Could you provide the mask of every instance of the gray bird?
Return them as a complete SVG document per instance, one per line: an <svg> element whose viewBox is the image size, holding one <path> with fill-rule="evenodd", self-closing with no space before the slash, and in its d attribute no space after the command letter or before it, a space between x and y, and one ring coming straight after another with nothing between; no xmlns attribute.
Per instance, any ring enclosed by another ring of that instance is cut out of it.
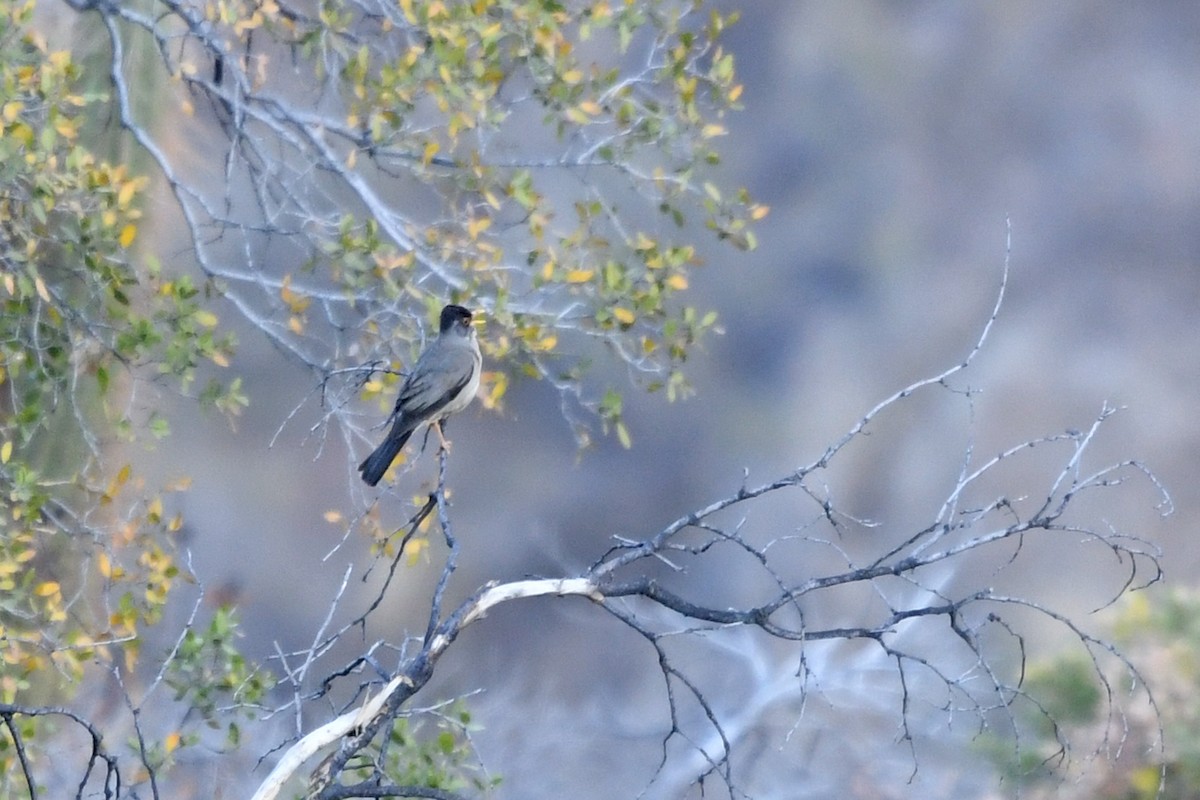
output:
<svg viewBox="0 0 1200 800"><path fill-rule="evenodd" d="M394 421L386 439L358 466L364 481L371 486L376 485L415 430L425 422L433 425L444 448L447 443L442 435L441 422L451 415L466 408L474 398L480 382L482 360L470 310L458 305L446 305L441 312L438 336L421 354L401 388L391 417Z"/></svg>

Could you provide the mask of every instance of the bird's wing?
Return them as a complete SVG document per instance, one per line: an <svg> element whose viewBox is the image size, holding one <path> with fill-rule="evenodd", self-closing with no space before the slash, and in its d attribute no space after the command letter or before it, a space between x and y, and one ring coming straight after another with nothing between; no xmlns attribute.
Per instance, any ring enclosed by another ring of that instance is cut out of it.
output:
<svg viewBox="0 0 1200 800"><path fill-rule="evenodd" d="M471 381L476 365L472 352L467 347L443 349L436 354L438 358L419 361L409 379L403 386L396 403L395 412L411 419L428 420L458 396Z"/></svg>

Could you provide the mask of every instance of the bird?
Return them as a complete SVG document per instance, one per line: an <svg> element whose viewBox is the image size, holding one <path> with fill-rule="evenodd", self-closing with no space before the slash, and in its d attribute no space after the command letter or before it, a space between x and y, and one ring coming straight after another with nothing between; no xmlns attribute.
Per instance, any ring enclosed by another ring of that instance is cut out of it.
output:
<svg viewBox="0 0 1200 800"><path fill-rule="evenodd" d="M440 424L449 416L465 409L475 397L480 381L482 358L473 324L473 313L462 305L445 305L440 314L439 333L420 355L401 388L391 415L392 426L386 438L359 466L363 481L370 486L377 485L397 455L417 428L427 422L434 427L444 449L449 449Z"/></svg>

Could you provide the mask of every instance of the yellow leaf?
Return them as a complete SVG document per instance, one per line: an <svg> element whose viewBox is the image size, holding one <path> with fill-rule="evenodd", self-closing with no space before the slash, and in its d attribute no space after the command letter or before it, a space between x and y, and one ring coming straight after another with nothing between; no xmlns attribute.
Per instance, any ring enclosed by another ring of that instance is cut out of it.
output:
<svg viewBox="0 0 1200 800"><path fill-rule="evenodd" d="M602 108L599 104L592 100L587 100L580 103L579 108L589 115L596 116L600 115L602 112Z"/></svg>
<svg viewBox="0 0 1200 800"><path fill-rule="evenodd" d="M212 328L216 326L218 322L218 318L213 312L206 310L200 310L195 313L194 318L202 327Z"/></svg>
<svg viewBox="0 0 1200 800"><path fill-rule="evenodd" d="M298 335L302 334L304 329L303 320L299 317L294 315L289 317L288 323L288 327L291 332Z"/></svg>
<svg viewBox="0 0 1200 800"><path fill-rule="evenodd" d="M491 219L486 217L468 220L467 227L468 235L470 239L475 240L481 232L485 231L491 224Z"/></svg>
<svg viewBox="0 0 1200 800"><path fill-rule="evenodd" d="M553 350L557 343L557 337L553 334L548 334L543 337L534 345L536 350L549 351Z"/></svg>
<svg viewBox="0 0 1200 800"><path fill-rule="evenodd" d="M1 447L0 445L0 463L7 464L11 457L13 446L12 441L5 441Z"/></svg>
<svg viewBox="0 0 1200 800"><path fill-rule="evenodd" d="M1159 766L1152 764L1148 765L1136 768L1128 779L1130 786L1137 792L1136 796L1145 797L1159 796L1159 785L1162 779Z"/></svg>
<svg viewBox="0 0 1200 800"><path fill-rule="evenodd" d="M121 467L116 477L116 484L119 485L126 483L131 475L132 469L130 464L126 464Z"/></svg>
<svg viewBox="0 0 1200 800"><path fill-rule="evenodd" d="M506 393L508 386L508 377L506 373L494 371L484 373L482 377L484 385L490 388L483 393L482 400L485 408L492 409L497 407L501 399Z"/></svg>
<svg viewBox="0 0 1200 800"><path fill-rule="evenodd" d="M133 242L137 233L137 229L135 225L131 223L123 227L119 236L119 243L121 247L128 248Z"/></svg>
<svg viewBox="0 0 1200 800"><path fill-rule="evenodd" d="M711 138L724 135L728 132L725 127L719 124L711 123L704 126L701 131L702 138Z"/></svg>
<svg viewBox="0 0 1200 800"><path fill-rule="evenodd" d="M760 220L766 217L770 210L769 206L757 204L751 209L751 220Z"/></svg>
<svg viewBox="0 0 1200 800"><path fill-rule="evenodd" d="M128 207L137 189L137 185L135 181L131 180L125 182L118 191L117 200L118 208L123 209Z"/></svg>
<svg viewBox="0 0 1200 800"><path fill-rule="evenodd" d="M393 252L377 252L373 255L373 259L380 270L387 272L404 266L411 261L411 253L403 255L399 255Z"/></svg>
<svg viewBox="0 0 1200 800"><path fill-rule="evenodd" d="M572 85L579 83L583 78L583 72L577 68L569 70L562 75L562 80L566 83Z"/></svg>
<svg viewBox="0 0 1200 800"><path fill-rule="evenodd" d="M594 270L578 269L574 269L567 272L565 280L569 283L584 283L590 281L594 275Z"/></svg>
<svg viewBox="0 0 1200 800"><path fill-rule="evenodd" d="M35 288L40 298L45 302L50 303L51 299L46 286L44 282L40 276L35 276Z"/></svg>
<svg viewBox="0 0 1200 800"><path fill-rule="evenodd" d="M241 36L247 31L252 31L262 25L263 21L263 16L261 11L257 11L248 18L243 17L234 24L234 31L236 35Z"/></svg>
<svg viewBox="0 0 1200 800"><path fill-rule="evenodd" d="M337 524L341 522L343 518L343 516L341 512L337 510L329 510L324 512L323 517L325 521L331 524Z"/></svg>
<svg viewBox="0 0 1200 800"><path fill-rule="evenodd" d="M728 94L728 98L729 102L736 102L743 92L745 86L738 84L731 88Z"/></svg>
<svg viewBox="0 0 1200 800"><path fill-rule="evenodd" d="M280 291L281 298L289 307L293 314L300 314L304 312L311 303L311 298L305 295L295 291L290 288L291 280L291 275L289 274L284 276Z"/></svg>
<svg viewBox="0 0 1200 800"><path fill-rule="evenodd" d="M156 523L161 520L163 509L161 498L155 497L148 506L147 515L151 522Z"/></svg>
<svg viewBox="0 0 1200 800"><path fill-rule="evenodd" d="M101 552L97 558L97 569L103 577L107 578L111 576L112 568L111 562L107 554Z"/></svg>
<svg viewBox="0 0 1200 800"><path fill-rule="evenodd" d="M613 309L613 315L622 325L631 325L635 321L635 317L632 311L622 307L617 307Z"/></svg>
<svg viewBox="0 0 1200 800"><path fill-rule="evenodd" d="M54 129L61 135L68 139L74 139L78 133L78 124L73 120L64 118L60 118L54 122Z"/></svg>
<svg viewBox="0 0 1200 800"><path fill-rule="evenodd" d="M164 747L167 753L171 753L178 748L181 742L181 735L177 732L171 732L166 738L164 742Z"/></svg>
<svg viewBox="0 0 1200 800"><path fill-rule="evenodd" d="M47 597L55 595L60 592L60 586L58 582L54 581L44 581L35 587L35 594L40 597Z"/></svg>
<svg viewBox="0 0 1200 800"><path fill-rule="evenodd" d="M4 104L3 108L0 112L6 122L14 122L24 108L23 102L13 100Z"/></svg>
<svg viewBox="0 0 1200 800"><path fill-rule="evenodd" d="M422 553L426 551L428 544L428 540L424 538L412 539L405 544L404 551L408 565L412 566L416 564Z"/></svg>
<svg viewBox="0 0 1200 800"><path fill-rule="evenodd" d="M219 366L224 367L229 367L229 362L226 356L219 351L216 351L210 355L210 359Z"/></svg>
<svg viewBox="0 0 1200 800"><path fill-rule="evenodd" d="M670 288L681 291L687 289L688 285L687 279L682 274L673 274L667 279L666 284Z"/></svg>
<svg viewBox="0 0 1200 800"><path fill-rule="evenodd" d="M436 141L428 141L424 147L422 161L423 165L428 166L440 150L440 144Z"/></svg>

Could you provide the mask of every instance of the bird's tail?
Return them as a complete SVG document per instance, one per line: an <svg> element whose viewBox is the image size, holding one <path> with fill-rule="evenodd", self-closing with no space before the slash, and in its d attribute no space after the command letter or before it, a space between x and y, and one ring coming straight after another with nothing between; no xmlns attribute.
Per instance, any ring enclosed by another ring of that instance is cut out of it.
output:
<svg viewBox="0 0 1200 800"><path fill-rule="evenodd" d="M392 430L386 438L359 466L363 481L370 486L376 486L390 466L392 462L411 436L412 430Z"/></svg>

